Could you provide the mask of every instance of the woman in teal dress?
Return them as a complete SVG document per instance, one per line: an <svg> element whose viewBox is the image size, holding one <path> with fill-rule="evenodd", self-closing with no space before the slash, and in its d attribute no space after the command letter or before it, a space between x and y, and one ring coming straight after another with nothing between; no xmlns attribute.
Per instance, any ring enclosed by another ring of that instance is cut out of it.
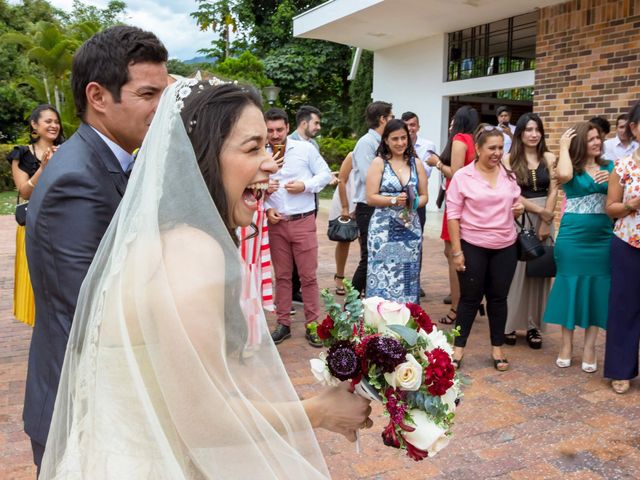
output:
<svg viewBox="0 0 640 480"><path fill-rule="evenodd" d="M555 248L555 258L557 266L557 275L550 294L544 317L544 322L562 325L562 343L556 362L558 367L563 368L571 366L573 333L576 326L584 328L585 334L582 369L590 374L597 370L595 344L599 328L606 329L610 280L610 244L612 236L612 224L605 211L608 178L613 166L611 162L601 158L602 144L599 126L585 121L566 131L560 139L560 152L556 173L558 182L563 185L567 200L566 209L562 218Z"/></svg>

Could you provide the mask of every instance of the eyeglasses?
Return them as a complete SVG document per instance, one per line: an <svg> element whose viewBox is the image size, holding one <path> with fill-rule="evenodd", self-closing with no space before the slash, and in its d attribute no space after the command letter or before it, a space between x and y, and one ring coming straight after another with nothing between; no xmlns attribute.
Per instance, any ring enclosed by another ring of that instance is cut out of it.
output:
<svg viewBox="0 0 640 480"><path fill-rule="evenodd" d="M489 125L485 125L482 129L483 132L490 132L496 130L501 131L497 126Z"/></svg>

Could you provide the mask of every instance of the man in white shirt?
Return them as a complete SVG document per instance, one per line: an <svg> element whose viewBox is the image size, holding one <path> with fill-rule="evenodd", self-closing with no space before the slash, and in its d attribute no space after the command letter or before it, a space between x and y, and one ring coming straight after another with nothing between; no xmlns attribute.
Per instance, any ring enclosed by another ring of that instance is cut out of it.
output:
<svg viewBox="0 0 640 480"><path fill-rule="evenodd" d="M381 140L381 136L388 121L394 118L392 111L392 104L381 101L375 101L368 105L365 112L365 118L369 131L357 141L353 154L353 171L354 193L353 200L356 204L355 214L359 232L360 260L352 281L353 287L364 295L366 284L368 257L368 228L374 209L366 203L366 179L369 167L375 156Z"/></svg>
<svg viewBox="0 0 640 480"><path fill-rule="evenodd" d="M511 147L513 135L515 131L515 125L511 124L510 121L512 113L511 108L505 105L501 105L496 110L496 115L498 123L497 126L503 130L504 142L504 153L509 153Z"/></svg>
<svg viewBox="0 0 640 480"><path fill-rule="evenodd" d="M295 131L289 135L289 139L301 141L306 141L310 143L319 151L320 149L318 144L315 138L318 134L321 128L321 113L317 108L309 105L305 105L300 108L296 114L296 122L297 126Z"/></svg>
<svg viewBox="0 0 640 480"><path fill-rule="evenodd" d="M284 152L284 166L270 178L279 182L279 187L265 202L269 224L270 246L276 281L276 312L278 325L272 333L273 341L278 344L291 336L292 276L294 260L298 269L304 302L305 323L307 327L306 338L310 345L321 348L322 343L308 328L309 324L318 320L321 313L319 291L317 280L318 246L315 212L315 194L324 188L331 179L330 169L318 151L308 142L287 139L289 128L288 116L282 109L272 108L265 113L268 142L272 148L282 148Z"/></svg>
<svg viewBox="0 0 640 480"><path fill-rule="evenodd" d="M418 133L420 129L419 118L414 112L408 111L403 113L401 117L408 129L410 137L418 158L422 161L428 178L429 178L433 167L428 165L427 161L436 151L436 147L434 143L429 140L419 137ZM426 205L417 210L421 225L422 232L424 232L424 228L426 221ZM424 290L420 287L420 297L426 296ZM421 271L422 255L420 257L419 271Z"/></svg>
<svg viewBox="0 0 640 480"><path fill-rule="evenodd" d="M628 120L628 114L622 114L617 117L616 124L616 137L605 141L604 146L603 157L608 160L614 161L631 155L638 147L638 143L627 135L626 128Z"/></svg>

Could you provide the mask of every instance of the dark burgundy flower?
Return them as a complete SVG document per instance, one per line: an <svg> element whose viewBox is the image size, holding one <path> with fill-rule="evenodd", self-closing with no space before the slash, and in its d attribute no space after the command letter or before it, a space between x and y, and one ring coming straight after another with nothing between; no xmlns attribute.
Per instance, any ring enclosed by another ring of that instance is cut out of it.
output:
<svg viewBox="0 0 640 480"><path fill-rule="evenodd" d="M387 400L385 405L392 422L396 424L402 424L404 421L405 414L407 410L407 404L404 402L406 394L399 389L394 389L390 387L385 392L385 396Z"/></svg>
<svg viewBox="0 0 640 480"><path fill-rule="evenodd" d="M331 317L327 315L327 317L318 325L317 329L317 333L318 337L322 340L326 340L331 338L331 331L334 327L334 322Z"/></svg>
<svg viewBox="0 0 640 480"><path fill-rule="evenodd" d="M327 355L327 362L328 368L331 374L342 381L352 379L359 376L361 369L360 360L356 353L353 345L348 341L343 340L337 342L329 348Z"/></svg>
<svg viewBox="0 0 640 480"><path fill-rule="evenodd" d="M429 316L419 305L412 303L407 303L406 306L410 311L411 317L415 320L419 327L418 329L422 329L428 334L433 331L434 326Z"/></svg>
<svg viewBox="0 0 640 480"><path fill-rule="evenodd" d="M430 364L425 368L425 384L430 394L434 396L443 396L449 388L453 385L453 380L455 376L455 369L451 361L451 356L441 348L437 348L425 354Z"/></svg>
<svg viewBox="0 0 640 480"><path fill-rule="evenodd" d="M393 372L396 366L405 361L406 350L396 339L389 337L380 336L371 339L366 345L365 351L365 355L368 361L381 368L383 372L388 373Z"/></svg>

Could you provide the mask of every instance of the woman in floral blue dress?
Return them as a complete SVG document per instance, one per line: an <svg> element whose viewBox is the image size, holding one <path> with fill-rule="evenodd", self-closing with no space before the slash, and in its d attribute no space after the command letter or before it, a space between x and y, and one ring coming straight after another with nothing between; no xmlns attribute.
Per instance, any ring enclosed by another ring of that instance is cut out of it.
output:
<svg viewBox="0 0 640 480"><path fill-rule="evenodd" d="M368 262L366 296L371 297L377 296L400 303L412 302L419 303L419 265L422 237L419 219L415 210L427 204L427 177L422 162L415 162L415 153L406 125L400 120L391 120L385 127L377 153L368 170L366 188L368 205L376 208L371 218L368 235Z"/></svg>

